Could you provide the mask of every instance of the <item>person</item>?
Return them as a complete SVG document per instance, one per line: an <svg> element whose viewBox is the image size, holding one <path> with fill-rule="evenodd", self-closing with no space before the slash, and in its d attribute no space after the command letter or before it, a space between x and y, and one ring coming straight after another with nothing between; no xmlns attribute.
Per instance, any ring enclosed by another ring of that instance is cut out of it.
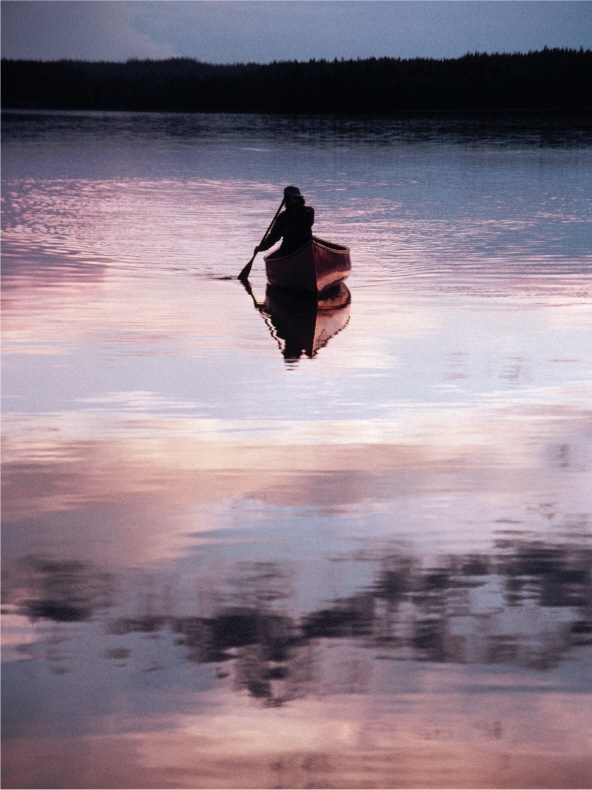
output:
<svg viewBox="0 0 592 790"><path fill-rule="evenodd" d="M289 186L284 189L285 210L280 213L262 243L255 248L255 254L267 250L282 238L282 243L278 250L278 256L287 255L297 250L312 238L312 226L314 222L314 208L305 205L305 200L298 188L293 186Z"/></svg>

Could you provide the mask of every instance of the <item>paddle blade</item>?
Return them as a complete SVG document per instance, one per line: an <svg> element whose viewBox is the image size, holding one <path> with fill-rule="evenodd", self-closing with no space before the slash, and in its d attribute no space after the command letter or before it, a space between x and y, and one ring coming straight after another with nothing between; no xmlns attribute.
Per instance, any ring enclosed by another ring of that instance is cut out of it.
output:
<svg viewBox="0 0 592 790"><path fill-rule="evenodd" d="M250 260L243 269L238 276L238 280L246 280L249 276L252 266L256 256L256 252Z"/></svg>
<svg viewBox="0 0 592 790"><path fill-rule="evenodd" d="M255 258L260 248L256 248L253 256L251 259L243 269L238 276L239 280L243 281L247 279L249 275ZM260 244L263 245L275 222L280 212L284 205L286 197L284 197L281 202L279 207L275 215L265 233Z"/></svg>

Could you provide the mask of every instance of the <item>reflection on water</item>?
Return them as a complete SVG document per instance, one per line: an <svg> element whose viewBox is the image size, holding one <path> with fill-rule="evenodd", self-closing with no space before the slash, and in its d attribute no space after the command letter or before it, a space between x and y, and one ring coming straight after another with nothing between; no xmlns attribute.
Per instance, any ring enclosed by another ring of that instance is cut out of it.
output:
<svg viewBox="0 0 592 790"><path fill-rule="evenodd" d="M290 563L238 560L231 568L229 577L205 586L199 572L192 577L193 599L184 603L170 574L114 575L82 563L27 556L10 567L4 608L9 634L28 631L28 639L19 638L9 668L25 668L5 680L6 697L16 701L23 694L22 683L31 684L39 698L32 716L52 738L72 737L71 726L81 717L70 707L80 693L58 707L69 718L52 722L43 711L57 690L44 677L66 678L78 674L93 695L99 682L102 711L93 703L91 728L104 738L119 718L123 738L130 727L153 749L153 735L164 727L169 759L175 759L175 740L185 748L188 734L195 739L189 747L203 766L193 763L181 786L218 780L237 787L226 739L231 738L239 758L262 749L263 763L243 766L243 784L260 785L261 770L285 773L280 786L309 786L308 765L322 766L322 786L361 784L344 756L356 753L372 776L384 778L398 761L397 748L437 747L435 754L420 750L407 770L412 782L425 783L427 764L438 755L459 778L458 760L491 759L491 747L504 756L505 774L496 764L462 769L477 783L501 785L504 777L529 785L539 770L523 773L535 747L548 773L546 787L557 784L557 777L570 778L569 785L584 787L589 764L577 752L585 743L573 729L590 725L582 707L589 685L587 662L592 644L590 605L592 585L592 546L573 540L567 543L512 537L505 528L490 552L448 555L432 566L408 549L367 544L362 551L338 558L339 563L369 565L372 583L298 616L288 610L294 595L294 576ZM339 716L315 745L285 720L260 724L288 729L275 743L268 732L254 733L248 747L242 727L255 728L256 708L243 709L245 698L264 710L282 708L314 729L328 724L318 709L301 707L320 701ZM21 716L8 712L6 730L11 745L24 736L28 748L39 749ZM90 758L77 756L76 785L87 770L111 787L114 778ZM554 701L544 721L541 750L541 731L530 719L541 697ZM569 750L569 773L553 755L552 737ZM180 777L170 770L158 775L166 786L176 787ZM134 776L160 764L162 758L133 765ZM358 735L341 739L340 728L354 725ZM119 711L122 689L129 696L125 714ZM568 746L560 729L568 725L572 741ZM63 765L57 772L60 787L68 774ZM219 699L213 709L209 696L215 688ZM216 754L226 754L222 773ZM570 695L579 710L579 720L569 702ZM113 744L107 747L111 760L117 752ZM63 741L56 750L66 760ZM39 786L40 769L31 786ZM9 762L8 777L17 775ZM210 727L208 741L200 732ZM129 787L130 775L119 782ZM357 709L364 698L364 715Z"/></svg>
<svg viewBox="0 0 592 790"><path fill-rule="evenodd" d="M91 568L79 561L57 561L46 558L29 556L22 559L17 566L17 572L9 579L7 587L19 602L20 612L34 621L43 618L59 622L72 622L89 621L98 609L109 606L109 595L111 578L109 574L93 574Z"/></svg>
<svg viewBox="0 0 592 790"><path fill-rule="evenodd" d="M224 582L233 591L226 596L221 589L209 588L209 595L220 601L208 616L173 616L177 603L171 590L162 589L155 580L145 591L125 589L131 580L119 579L78 562L62 562L40 557L26 557L13 567L6 590L13 614L27 616L32 624L42 620L64 623L102 620L107 634L123 637L131 633L179 635L174 644L185 646L184 659L200 663L230 664L216 674L227 676L232 667L236 687L276 705L320 690L321 679L315 667L313 646L334 639L356 644L382 660L448 662L464 664L504 664L545 670L559 665L571 648L592 645L590 610L592 547L500 538L493 553L445 556L437 567L425 567L421 557L408 553L384 553L370 548L363 557L354 556L340 561L371 563L374 583L298 617L275 610L274 603L292 598L290 567L268 561L236 562L232 577ZM132 617L119 614L115 588L143 601ZM106 652L107 658L128 659L132 650L125 644Z"/></svg>
<svg viewBox="0 0 592 790"><path fill-rule="evenodd" d="M351 293L343 282L318 298L314 295L303 292L267 285L265 300L262 304L257 301L248 282L243 282L244 287L252 298L256 309L260 311L266 322L272 336L277 342L286 363L296 363L302 355L312 358L327 344L332 337L345 328L349 320Z"/></svg>
<svg viewBox="0 0 592 790"><path fill-rule="evenodd" d="M187 114L68 111L13 111L4 111L6 139L21 142L47 136L54 139L66 135L70 138L83 138L86 146L88 130L91 124L94 139L102 142L115 138L120 141L176 138L190 143L197 138L212 141L240 141L242 150L266 153L265 142L293 140L334 145L366 144L372 147L391 144L398 140L413 144L434 141L519 147L580 147L589 145L592 132L588 113L528 114L505 115L493 114L444 114L394 117L386 120L380 117L339 117L186 113Z"/></svg>
<svg viewBox="0 0 592 790"><path fill-rule="evenodd" d="M583 119L341 119L97 113L11 113L3 122L3 782L6 787L589 787L590 774L592 625L591 466L590 129ZM297 183L314 206L321 235L341 239L356 252L351 279L321 300L266 287L262 262L256 259L247 293L235 278L268 224L286 183Z"/></svg>

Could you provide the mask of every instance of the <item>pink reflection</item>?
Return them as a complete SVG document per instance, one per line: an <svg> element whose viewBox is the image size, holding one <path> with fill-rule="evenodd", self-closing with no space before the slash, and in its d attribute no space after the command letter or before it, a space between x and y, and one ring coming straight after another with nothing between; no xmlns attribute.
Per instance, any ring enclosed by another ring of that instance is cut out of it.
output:
<svg viewBox="0 0 592 790"><path fill-rule="evenodd" d="M437 696L419 694L415 700L403 697L391 700L402 712L389 715L351 698L317 701L295 707L291 715L271 709L262 717L245 705L218 699L207 716L190 716L118 722L123 731L113 734L109 720L104 722L106 731L99 735L44 738L24 736L4 743L3 778L7 787L46 787L49 780L59 787L213 787L241 788L290 787L398 787L586 787L592 763L582 744L560 736L542 752L535 721L551 716L558 734L566 721L589 727L589 719L568 695L555 695L550 707L543 698L517 694L507 705L488 695L479 698L444 693Z"/></svg>
<svg viewBox="0 0 592 790"><path fill-rule="evenodd" d="M226 138L202 148L188 140L181 168L156 176L55 177L53 160L43 177L9 179L4 213L6 396L3 484L10 648L4 674L16 722L3 743L6 786L44 787L585 786L591 767L585 737L591 726L588 702L587 535L591 509L589 478L590 256L580 231L587 198L550 210L541 169L556 153L541 149L522 171L513 152L463 152L450 146L425 148L318 147L314 143L290 149L293 166L305 172L321 235L342 240L353 250L352 302L295 322L300 366L285 370L275 340L285 354L295 311L266 302L271 335L239 283L226 279L238 275L277 206L277 158L268 151L254 163ZM581 154L563 153L561 174L553 190L568 192L580 179ZM253 290L260 307L266 293L263 269L254 267ZM146 147L160 163L160 142Z"/></svg>

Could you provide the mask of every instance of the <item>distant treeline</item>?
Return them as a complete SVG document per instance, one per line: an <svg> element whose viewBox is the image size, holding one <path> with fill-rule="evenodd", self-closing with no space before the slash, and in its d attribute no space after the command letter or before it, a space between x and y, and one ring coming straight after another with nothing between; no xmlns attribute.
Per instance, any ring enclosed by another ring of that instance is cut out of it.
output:
<svg viewBox="0 0 592 790"><path fill-rule="evenodd" d="M323 60L274 62L270 64L215 65L184 58L158 61L92 62L62 60L53 62L2 60L2 104L4 108L216 112L316 113L381 114L430 111L585 110L592 109L592 50L546 49L525 54L468 54L455 60L375 58L352 60Z"/></svg>

